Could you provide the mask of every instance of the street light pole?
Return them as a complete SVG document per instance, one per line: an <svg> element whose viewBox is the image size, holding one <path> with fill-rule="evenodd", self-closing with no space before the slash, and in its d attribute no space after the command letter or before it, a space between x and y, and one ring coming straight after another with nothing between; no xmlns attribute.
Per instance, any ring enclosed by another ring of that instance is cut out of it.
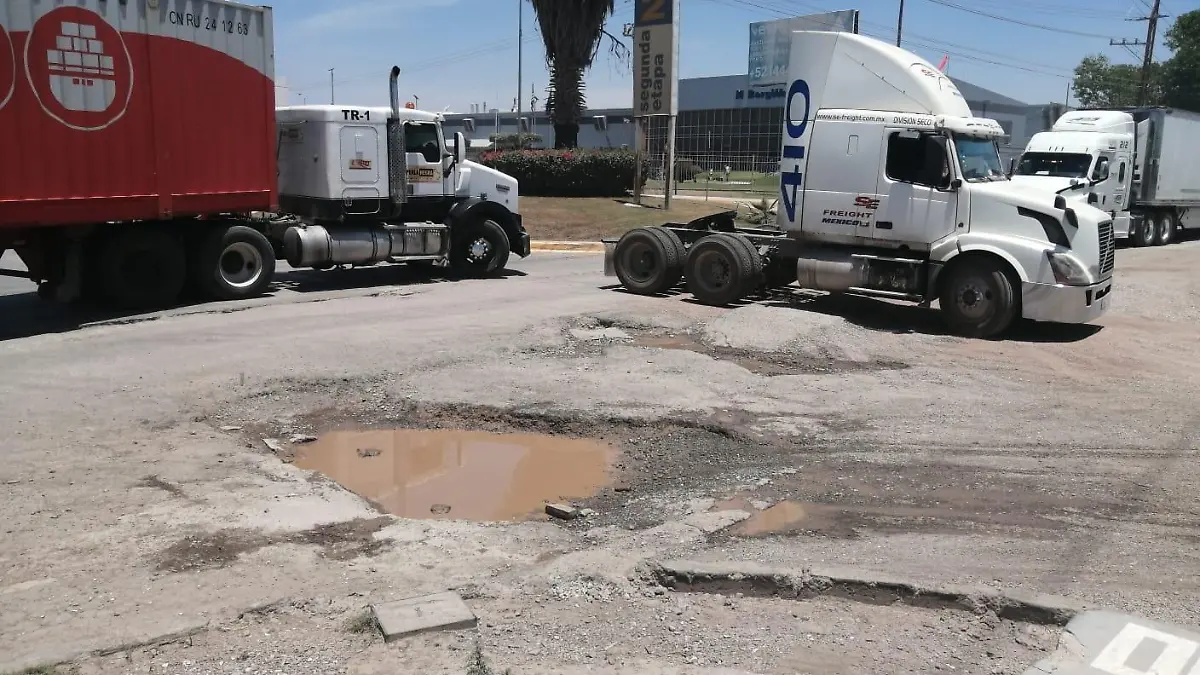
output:
<svg viewBox="0 0 1200 675"><path fill-rule="evenodd" d="M517 108L516 133L521 134L521 120L523 108L522 100L523 84L523 12L524 0L517 0L518 4L518 60L517 87L518 91L517 98Z"/></svg>

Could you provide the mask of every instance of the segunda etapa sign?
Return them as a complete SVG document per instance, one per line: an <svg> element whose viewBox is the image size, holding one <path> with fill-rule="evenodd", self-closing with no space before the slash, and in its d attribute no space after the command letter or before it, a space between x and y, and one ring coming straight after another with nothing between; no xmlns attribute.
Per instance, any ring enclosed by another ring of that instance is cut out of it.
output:
<svg viewBox="0 0 1200 675"><path fill-rule="evenodd" d="M678 110L678 24L679 0L635 0L635 13L633 29L633 61L634 77L633 108L635 116L676 115Z"/></svg>

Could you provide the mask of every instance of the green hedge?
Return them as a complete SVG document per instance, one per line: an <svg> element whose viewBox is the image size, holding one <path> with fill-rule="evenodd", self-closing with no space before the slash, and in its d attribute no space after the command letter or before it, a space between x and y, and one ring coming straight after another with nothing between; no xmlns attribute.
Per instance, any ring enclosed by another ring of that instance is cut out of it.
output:
<svg viewBox="0 0 1200 675"><path fill-rule="evenodd" d="M566 197L622 197L633 189L636 172L636 154L627 150L529 150L483 153L480 163L517 178L522 196ZM643 161L643 186L650 166L648 161Z"/></svg>

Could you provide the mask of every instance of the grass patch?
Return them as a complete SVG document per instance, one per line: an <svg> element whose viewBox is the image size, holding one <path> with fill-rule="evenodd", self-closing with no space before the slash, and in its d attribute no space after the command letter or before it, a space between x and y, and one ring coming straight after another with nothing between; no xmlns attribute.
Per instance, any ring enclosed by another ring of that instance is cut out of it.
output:
<svg viewBox="0 0 1200 675"><path fill-rule="evenodd" d="M677 181L676 188L680 191L692 194L705 192L706 186L710 192L731 193L743 193L747 192L773 194L779 190L779 175L748 171L731 171L726 182L724 171L714 171L710 179L708 172L703 172L697 176L695 180ZM665 188L662 180L649 180L645 189L650 193L660 192Z"/></svg>
<svg viewBox="0 0 1200 675"><path fill-rule="evenodd" d="M376 631L376 622L371 610L367 609L362 611L346 620L344 627L347 632L358 634L364 634Z"/></svg>
<svg viewBox="0 0 1200 675"><path fill-rule="evenodd" d="M673 200L670 211L663 211L661 200L645 198L641 208L626 205L633 199L589 198L559 198L521 197L520 206L524 225L534 240L564 240L595 241L605 237L619 236L632 228L662 224L667 221L686 222L704 216L735 209L734 205L722 202L708 202L686 199Z"/></svg>

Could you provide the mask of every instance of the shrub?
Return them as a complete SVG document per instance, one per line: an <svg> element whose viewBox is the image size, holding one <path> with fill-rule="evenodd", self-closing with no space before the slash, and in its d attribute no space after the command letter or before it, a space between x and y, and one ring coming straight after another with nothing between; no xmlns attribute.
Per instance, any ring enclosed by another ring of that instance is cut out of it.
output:
<svg viewBox="0 0 1200 675"><path fill-rule="evenodd" d="M636 154L628 150L532 150L488 152L481 156L480 163L517 178L522 195L553 197L621 197L634 188L636 169ZM644 185L650 166L648 161L643 161L642 181Z"/></svg>
<svg viewBox="0 0 1200 675"><path fill-rule="evenodd" d="M504 133L498 134L494 133L488 137L495 150L508 151L526 149L532 148L543 143L543 139L541 135L534 133Z"/></svg>
<svg viewBox="0 0 1200 675"><path fill-rule="evenodd" d="M674 176L675 180L680 181L694 181L701 174L705 171L701 166L694 162L684 159L677 159L675 167Z"/></svg>

